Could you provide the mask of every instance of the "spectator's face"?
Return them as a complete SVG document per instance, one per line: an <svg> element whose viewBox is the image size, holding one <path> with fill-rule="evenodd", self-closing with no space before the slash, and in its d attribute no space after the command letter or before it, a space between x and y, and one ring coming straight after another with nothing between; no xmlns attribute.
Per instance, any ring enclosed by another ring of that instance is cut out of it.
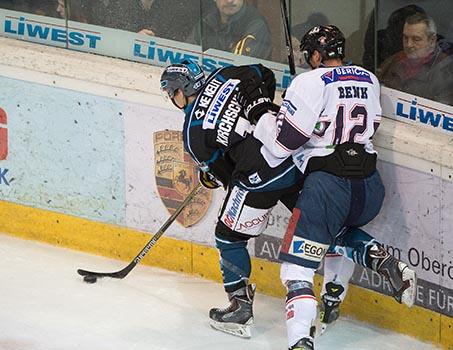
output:
<svg viewBox="0 0 453 350"><path fill-rule="evenodd" d="M291 35L291 39L293 50L293 54L294 60L296 67L302 67L306 68L308 67L306 64L305 59L303 54L300 50L300 41L296 38L292 36Z"/></svg>
<svg viewBox="0 0 453 350"><path fill-rule="evenodd" d="M428 36L427 31L427 26L425 23L421 23L411 24L405 23L403 31L403 47L406 54L408 58L413 59L417 59L425 57L429 55L433 51L435 47L436 37L435 35Z"/></svg>
<svg viewBox="0 0 453 350"><path fill-rule="evenodd" d="M227 16L231 16L239 12L243 5L243 0L215 0L218 8L221 14Z"/></svg>
<svg viewBox="0 0 453 350"><path fill-rule="evenodd" d="M65 18L65 7L64 0L58 0L58 3L56 11L58 12L61 18Z"/></svg>

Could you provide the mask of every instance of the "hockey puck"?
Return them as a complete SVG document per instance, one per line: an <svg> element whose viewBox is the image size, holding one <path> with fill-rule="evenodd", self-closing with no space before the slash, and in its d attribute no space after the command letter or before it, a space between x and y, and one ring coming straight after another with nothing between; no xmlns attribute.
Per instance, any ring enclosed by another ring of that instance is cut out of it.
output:
<svg viewBox="0 0 453 350"><path fill-rule="evenodd" d="M91 284L96 283L97 279L97 277L93 275L86 275L85 277L84 275L84 279L83 277L84 282L89 283Z"/></svg>

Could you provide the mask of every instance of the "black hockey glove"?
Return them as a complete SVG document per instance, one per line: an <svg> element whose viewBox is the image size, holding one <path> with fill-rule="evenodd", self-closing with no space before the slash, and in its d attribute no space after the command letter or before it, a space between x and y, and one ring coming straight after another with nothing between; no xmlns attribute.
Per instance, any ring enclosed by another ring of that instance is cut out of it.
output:
<svg viewBox="0 0 453 350"><path fill-rule="evenodd" d="M252 124L255 124L265 112L271 111L278 112L280 107L273 103L266 86L263 82L251 79L240 83L238 86L238 101L244 109L244 113L246 117Z"/></svg>
<svg viewBox="0 0 453 350"><path fill-rule="evenodd" d="M215 189L221 187L222 185L216 178L216 177L209 172L205 172L201 170L199 170L199 180L200 182L205 188L210 189Z"/></svg>

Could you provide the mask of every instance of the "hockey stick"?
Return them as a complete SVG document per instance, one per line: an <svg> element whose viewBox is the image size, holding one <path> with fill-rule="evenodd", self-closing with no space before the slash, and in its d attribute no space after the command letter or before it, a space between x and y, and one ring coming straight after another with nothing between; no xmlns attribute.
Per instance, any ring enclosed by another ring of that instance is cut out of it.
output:
<svg viewBox="0 0 453 350"><path fill-rule="evenodd" d="M291 76L294 76L296 72L295 67L294 57L292 44L291 39L289 23L289 18L286 4L286 0L281 0L280 3L281 7L281 11L283 22L286 46L288 58L288 62Z"/></svg>
<svg viewBox="0 0 453 350"><path fill-rule="evenodd" d="M153 237L149 241L133 260L124 268L118 271L114 272L97 272L80 269L76 270L78 274L85 277L84 281L94 283L96 280L96 278L108 277L121 279L128 275L131 270L137 265L165 232L168 228L176 219L181 212L196 195L202 187L200 182L188 195L185 199L175 211L167 220Z"/></svg>

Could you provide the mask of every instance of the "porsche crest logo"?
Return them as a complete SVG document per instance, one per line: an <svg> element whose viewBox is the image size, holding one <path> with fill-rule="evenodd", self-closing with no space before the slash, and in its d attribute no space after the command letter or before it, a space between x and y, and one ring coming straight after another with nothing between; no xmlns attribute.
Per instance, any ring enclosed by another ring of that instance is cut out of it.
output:
<svg viewBox="0 0 453 350"><path fill-rule="evenodd" d="M159 131L154 133L155 178L159 195L168 211L172 214L189 193L198 183L198 171L196 165L191 159L188 153L184 151L182 133L179 131L169 130ZM187 206L178 217L177 220L185 227L191 226L198 222L206 213L209 207L212 197L211 192L206 189L202 189L192 201Z"/></svg>

